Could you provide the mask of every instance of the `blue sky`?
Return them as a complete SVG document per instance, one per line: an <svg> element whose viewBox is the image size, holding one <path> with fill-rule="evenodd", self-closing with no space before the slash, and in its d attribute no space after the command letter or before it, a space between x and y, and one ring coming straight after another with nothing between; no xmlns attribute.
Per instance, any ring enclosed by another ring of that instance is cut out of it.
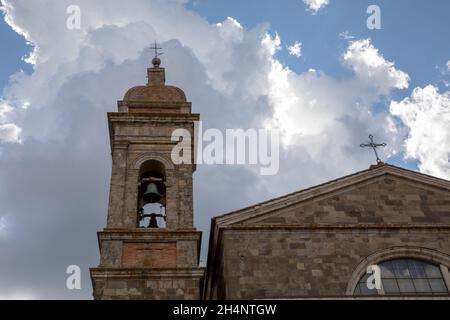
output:
<svg viewBox="0 0 450 320"><path fill-rule="evenodd" d="M409 90L393 90L391 97L395 99L402 99L410 95L413 88L430 84L445 90L442 73L450 56L450 43L449 39L450 23L448 16L450 12L450 2L445 0L422 1L418 0L377 0L356 0L334 1L314 14L306 10L303 2L299 0L274 1L260 0L200 1L191 4L191 8L213 23L224 20L228 16L235 18L245 27L250 28L262 23L269 23L272 32L277 32L285 45L299 40L302 44L302 55L299 59L289 54L285 48L277 53L278 60L299 74L311 68L323 71L336 77L348 77L350 72L340 64L341 54L346 51L347 41L341 36L341 32L347 32L356 39L371 38L373 43L388 60L394 62L397 68L409 74L411 78ZM369 30L366 25L366 21L369 16L366 11L369 5L378 5L381 9L382 30ZM405 161L400 154L389 159L390 163L417 170L416 161ZM383 109L387 107L388 101L383 100L375 107Z"/></svg>
<svg viewBox="0 0 450 320"><path fill-rule="evenodd" d="M0 25L0 38L2 45L2 50L0 50L0 87L3 88L6 84L10 75L22 69L30 73L33 67L29 64L24 62L22 58L27 55L32 48L28 45L23 37L12 30L10 26L1 18Z"/></svg>
<svg viewBox="0 0 450 320"><path fill-rule="evenodd" d="M284 43L291 43L297 40L303 43L303 57L299 60L288 55L286 50L279 53L279 58L291 68L299 72L312 68L316 68L337 76L345 76L348 72L339 65L340 56L346 48L346 42L338 35L346 30L357 39L370 37L378 49L389 59L395 62L399 69L411 74L411 87L420 86L439 81L439 74L434 67L444 67L450 56L450 40L448 42L450 2L445 0L422 1L418 0L388 0L382 1L360 0L333 1L314 15L310 14L301 0L264 1L256 0L205 1L201 0L190 6L212 23L219 22L230 16L236 19L248 29L262 23L269 23L272 31L278 32ZM366 28L367 7L372 4L380 5L382 16L382 30L370 30Z"/></svg>
<svg viewBox="0 0 450 320"><path fill-rule="evenodd" d="M225 1L209 0L199 0L187 3L189 8L206 18L211 23L221 22L228 17L236 18L245 28L251 28L264 23L270 24L270 30L278 33L286 45L298 40L303 44L302 57L298 59L288 54L287 50L283 50L278 53L278 58L293 70L300 72L314 68L338 77L346 77L349 72L340 65L339 60L346 47L346 42L339 34L346 31L357 39L370 37L378 49L390 60L395 62L398 68L407 72L411 77L411 87L424 86L430 83L442 86L442 76L437 68L444 68L450 56L450 43L449 39L450 23L448 16L450 9L450 2L446 0L421 1L417 0L356 0L334 1L313 15L305 9L304 3L300 0L284 0L280 1L264 0L229 0ZM4 86L9 76L20 69L31 72L31 66L23 61L22 57L28 54L31 49L23 37L17 34L2 20L0 24L0 40L9 47L0 50L0 87ZM372 4L379 5L382 11L382 30L370 30L366 28L367 7ZM407 89L394 94L399 97L410 95Z"/></svg>

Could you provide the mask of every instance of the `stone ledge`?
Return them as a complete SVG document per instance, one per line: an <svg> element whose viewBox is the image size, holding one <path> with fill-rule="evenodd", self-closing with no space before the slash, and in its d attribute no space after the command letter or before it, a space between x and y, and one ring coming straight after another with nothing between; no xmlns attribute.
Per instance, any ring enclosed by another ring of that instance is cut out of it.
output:
<svg viewBox="0 0 450 320"><path fill-rule="evenodd" d="M171 269L145 268L105 268L99 267L97 268L90 268L91 278L105 278L148 279L162 279L185 278L200 278L204 277L205 273L205 268L200 267L196 268L175 268Z"/></svg>
<svg viewBox="0 0 450 320"><path fill-rule="evenodd" d="M408 224L377 224L372 224L291 224L287 225L281 224L275 224L253 225L252 226L246 225L236 225L220 226L219 229L222 230L321 230L344 229L360 229L362 230L375 229L429 229L450 230L450 224L414 224L416 225Z"/></svg>
<svg viewBox="0 0 450 320"><path fill-rule="evenodd" d="M190 229L150 229L146 228L138 229L110 229L106 228L101 231L97 232L99 236L112 236L121 238L125 239L144 238L142 239L151 238L156 238L160 236L166 237L195 239L202 236L202 232L194 228Z"/></svg>
<svg viewBox="0 0 450 320"><path fill-rule="evenodd" d="M190 120L199 120L200 115L196 113L174 113L168 112L164 113L160 112L150 113L151 112L136 113L114 112L109 112L107 114L109 122L135 122L133 123L141 122L145 123L152 122L165 122L163 123L172 122L176 122Z"/></svg>
<svg viewBox="0 0 450 320"><path fill-rule="evenodd" d="M189 107L193 104L190 102L184 102L164 101L160 102L150 101L136 101L128 100L126 101L122 100L118 100L117 103L119 107L142 107L146 108L151 107L170 107L174 108L185 107L185 106Z"/></svg>

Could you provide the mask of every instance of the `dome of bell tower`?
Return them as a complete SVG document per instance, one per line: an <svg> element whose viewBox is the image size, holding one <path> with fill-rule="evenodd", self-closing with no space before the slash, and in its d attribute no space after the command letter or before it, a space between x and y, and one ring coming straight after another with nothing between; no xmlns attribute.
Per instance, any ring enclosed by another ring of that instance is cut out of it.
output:
<svg viewBox="0 0 450 320"><path fill-rule="evenodd" d="M165 83L165 69L160 67L161 62L160 58L156 57L152 60L153 67L147 69L148 79L147 85L131 87L126 93L123 99L124 102L176 102L183 103L187 102L185 93L178 87L167 85Z"/></svg>

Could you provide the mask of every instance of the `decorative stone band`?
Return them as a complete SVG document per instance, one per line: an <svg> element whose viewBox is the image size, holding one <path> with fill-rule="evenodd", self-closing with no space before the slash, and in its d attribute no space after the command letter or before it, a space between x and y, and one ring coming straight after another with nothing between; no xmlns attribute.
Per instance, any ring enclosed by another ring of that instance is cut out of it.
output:
<svg viewBox="0 0 450 320"><path fill-rule="evenodd" d="M168 229L104 229L104 231L98 232L98 240L120 240L125 241L129 240L140 241L159 241L164 240L168 242L178 240L200 240L201 238L202 232L193 228L191 229L176 229L172 230Z"/></svg>
<svg viewBox="0 0 450 320"><path fill-rule="evenodd" d="M195 268L175 268L171 269L163 268L165 269L151 268L91 268L90 271L91 277L96 278L124 278L128 279L132 278L137 279L157 279L190 278L196 278L201 279L204 275L205 268L200 267Z"/></svg>

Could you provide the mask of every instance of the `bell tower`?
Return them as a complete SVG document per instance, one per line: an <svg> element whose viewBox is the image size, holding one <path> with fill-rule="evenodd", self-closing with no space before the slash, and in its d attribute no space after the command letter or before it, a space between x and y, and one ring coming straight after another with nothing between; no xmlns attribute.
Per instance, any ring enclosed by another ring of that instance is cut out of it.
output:
<svg viewBox="0 0 450 320"><path fill-rule="evenodd" d="M156 53L152 61L153 67L147 69L148 81L146 85L133 87L127 91L122 101L118 101L118 112L108 112L109 131L112 157L112 170L107 225L98 235L100 251L100 265L90 270L95 299L200 299L204 273L204 269L199 266L201 233L193 227L193 185L192 176L196 168L195 164L186 164L176 165L171 159L172 148L178 143L171 140L173 131L177 129L187 130L194 138L194 123L199 120L199 114L191 114L191 103L187 101L184 92L179 88L165 84L165 69L160 67L161 61ZM194 142L192 138L191 159L194 159Z"/></svg>

